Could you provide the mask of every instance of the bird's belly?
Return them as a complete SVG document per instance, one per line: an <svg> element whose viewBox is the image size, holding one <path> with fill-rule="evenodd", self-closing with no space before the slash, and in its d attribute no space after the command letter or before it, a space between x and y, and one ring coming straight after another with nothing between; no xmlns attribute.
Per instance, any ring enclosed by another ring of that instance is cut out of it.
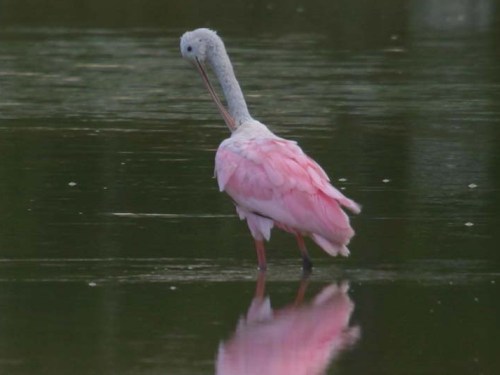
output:
<svg viewBox="0 0 500 375"><path fill-rule="evenodd" d="M232 197L235 202L238 206L251 213L272 220L277 227L288 232L297 233L309 232L308 227L304 222L303 217L298 218L289 211L281 202L269 201L265 201L251 198L239 199L235 197ZM304 216L309 216L307 212Z"/></svg>

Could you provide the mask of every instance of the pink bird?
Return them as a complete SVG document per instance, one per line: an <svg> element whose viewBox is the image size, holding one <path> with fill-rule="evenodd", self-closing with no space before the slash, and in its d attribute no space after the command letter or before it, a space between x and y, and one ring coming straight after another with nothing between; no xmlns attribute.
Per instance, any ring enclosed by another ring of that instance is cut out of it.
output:
<svg viewBox="0 0 500 375"><path fill-rule="evenodd" d="M201 28L185 33L181 38L180 45L182 56L194 64L231 133L230 137L222 142L217 151L215 161L215 171L220 191L225 191L232 199L241 220L245 219L255 242L259 268L263 270L267 269L264 240L270 240L271 230L274 226L295 235L302 257L304 270L310 270L312 266L303 237L308 236L330 255L349 255L348 244L354 233L348 217L341 207L345 207L354 213L360 213L360 206L332 186L327 175L320 166L303 152L296 142L284 139L275 135L265 125L251 117L240 86L236 78L222 39L213 30ZM224 93L228 109L222 104L208 78L205 65L210 66L217 77Z"/></svg>

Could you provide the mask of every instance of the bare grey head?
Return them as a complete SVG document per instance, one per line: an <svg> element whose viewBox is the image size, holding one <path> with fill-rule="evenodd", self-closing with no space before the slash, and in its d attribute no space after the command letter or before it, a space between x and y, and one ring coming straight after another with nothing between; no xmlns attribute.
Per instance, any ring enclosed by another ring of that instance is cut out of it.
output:
<svg viewBox="0 0 500 375"><path fill-rule="evenodd" d="M207 57L216 54L221 48L225 49L222 41L215 31L205 28L200 28L195 30L184 33L180 43L181 53L184 58L192 62L196 62L197 61L202 64L206 64Z"/></svg>
<svg viewBox="0 0 500 375"><path fill-rule="evenodd" d="M231 131L246 121L252 120L250 115L242 92L234 73L233 69L222 40L215 31L205 28L201 28L184 33L181 38L180 43L181 55L196 66L211 96L218 108L227 125ZM217 77L222 88L228 105L228 111L224 106L218 97L208 77L205 66L209 65Z"/></svg>

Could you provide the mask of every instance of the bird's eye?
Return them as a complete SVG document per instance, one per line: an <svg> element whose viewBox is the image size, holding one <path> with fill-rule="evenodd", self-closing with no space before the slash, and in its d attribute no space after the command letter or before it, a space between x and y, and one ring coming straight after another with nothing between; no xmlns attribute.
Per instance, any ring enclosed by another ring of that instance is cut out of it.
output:
<svg viewBox="0 0 500 375"><path fill-rule="evenodd" d="M190 46L188 46L187 49L188 52L191 52L192 51L192 47Z"/></svg>

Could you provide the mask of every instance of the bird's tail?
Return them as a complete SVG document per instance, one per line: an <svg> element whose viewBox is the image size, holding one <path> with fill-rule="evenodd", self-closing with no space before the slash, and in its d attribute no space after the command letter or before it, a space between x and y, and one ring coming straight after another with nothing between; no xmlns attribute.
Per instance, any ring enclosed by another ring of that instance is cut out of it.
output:
<svg viewBox="0 0 500 375"><path fill-rule="evenodd" d="M311 237L322 249L332 256L342 255L347 257L350 253L346 245L347 244L340 244L332 242L317 234L312 234Z"/></svg>
<svg viewBox="0 0 500 375"><path fill-rule="evenodd" d="M344 197L338 200L340 204L344 207L348 209L353 213L355 214L359 214L360 213L362 208L361 205L360 205L352 200L344 196Z"/></svg>

